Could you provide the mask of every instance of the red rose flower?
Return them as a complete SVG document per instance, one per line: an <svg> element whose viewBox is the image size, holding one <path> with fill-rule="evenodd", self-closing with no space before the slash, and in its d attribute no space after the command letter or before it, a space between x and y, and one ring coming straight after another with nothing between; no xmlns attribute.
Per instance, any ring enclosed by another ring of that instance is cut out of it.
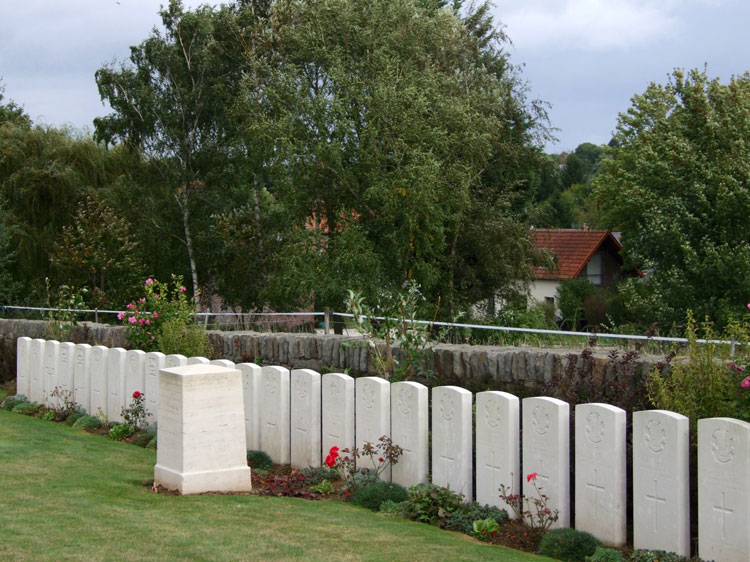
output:
<svg viewBox="0 0 750 562"><path fill-rule="evenodd" d="M136 399L141 397L142 395L142 393L136 390L135 392L134 390L132 397Z"/></svg>
<svg viewBox="0 0 750 562"><path fill-rule="evenodd" d="M536 480L537 476L537 472L533 472L527 475L527 482L529 482L532 480Z"/></svg>

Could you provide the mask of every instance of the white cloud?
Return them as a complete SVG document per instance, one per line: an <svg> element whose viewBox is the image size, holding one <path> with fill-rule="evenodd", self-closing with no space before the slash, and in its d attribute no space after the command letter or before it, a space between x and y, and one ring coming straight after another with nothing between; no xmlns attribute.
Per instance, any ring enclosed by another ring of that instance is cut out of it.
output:
<svg viewBox="0 0 750 562"><path fill-rule="evenodd" d="M499 3L495 13L506 26L506 31L518 49L527 50L539 50L553 48L573 49L587 51L601 51L646 46L651 46L659 40L672 37L682 29L681 9L688 4L709 2L715 4L717 0L512 0Z"/></svg>

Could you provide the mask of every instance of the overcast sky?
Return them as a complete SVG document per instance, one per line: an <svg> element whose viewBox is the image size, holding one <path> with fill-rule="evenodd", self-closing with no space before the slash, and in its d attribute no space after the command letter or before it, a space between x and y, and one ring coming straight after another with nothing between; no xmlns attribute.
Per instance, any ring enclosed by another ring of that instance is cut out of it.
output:
<svg viewBox="0 0 750 562"><path fill-rule="evenodd" d="M627 110L632 95L643 92L650 82L664 83L673 68L708 68L708 75L724 80L750 70L750 3L745 0L496 0L495 14L514 44L509 47L512 62L523 67L522 74L529 86L531 97L549 102L551 125L557 128L558 142L547 145L548 152L570 151L583 142L608 143L620 112ZM128 58L130 45L139 44L160 21L157 12L161 3L157 0L0 0L0 76L6 88L5 97L23 106L34 121L91 129L93 118L108 113L97 93L94 72L105 63ZM185 1L189 7L207 3L199 0Z"/></svg>

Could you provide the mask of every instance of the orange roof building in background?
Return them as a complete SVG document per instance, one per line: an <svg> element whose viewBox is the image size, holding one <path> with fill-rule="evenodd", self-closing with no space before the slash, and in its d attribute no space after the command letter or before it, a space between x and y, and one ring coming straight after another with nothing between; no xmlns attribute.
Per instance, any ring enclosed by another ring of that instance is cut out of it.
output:
<svg viewBox="0 0 750 562"><path fill-rule="evenodd" d="M622 246L613 233L607 230L593 230L585 229L535 229L532 235L532 240L537 248L550 252L553 257L554 266L550 268L536 267L536 282L532 283L531 294L536 301L554 301L558 286L562 280L580 278L587 279L597 286L610 287L624 275L643 275L639 270L623 271L624 261L621 254Z"/></svg>

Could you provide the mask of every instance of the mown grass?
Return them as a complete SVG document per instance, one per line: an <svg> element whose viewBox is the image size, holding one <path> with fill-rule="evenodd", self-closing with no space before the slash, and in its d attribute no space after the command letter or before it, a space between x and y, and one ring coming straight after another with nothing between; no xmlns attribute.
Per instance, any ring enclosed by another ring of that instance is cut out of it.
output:
<svg viewBox="0 0 750 562"><path fill-rule="evenodd" d="M152 493L145 484L153 478L154 452L89 434L61 425L0 410L0 560L127 560L307 560L478 560L529 561L546 559L521 552L479 543L468 537L413 522L389 519L349 504L256 496L205 495L180 497Z"/></svg>

